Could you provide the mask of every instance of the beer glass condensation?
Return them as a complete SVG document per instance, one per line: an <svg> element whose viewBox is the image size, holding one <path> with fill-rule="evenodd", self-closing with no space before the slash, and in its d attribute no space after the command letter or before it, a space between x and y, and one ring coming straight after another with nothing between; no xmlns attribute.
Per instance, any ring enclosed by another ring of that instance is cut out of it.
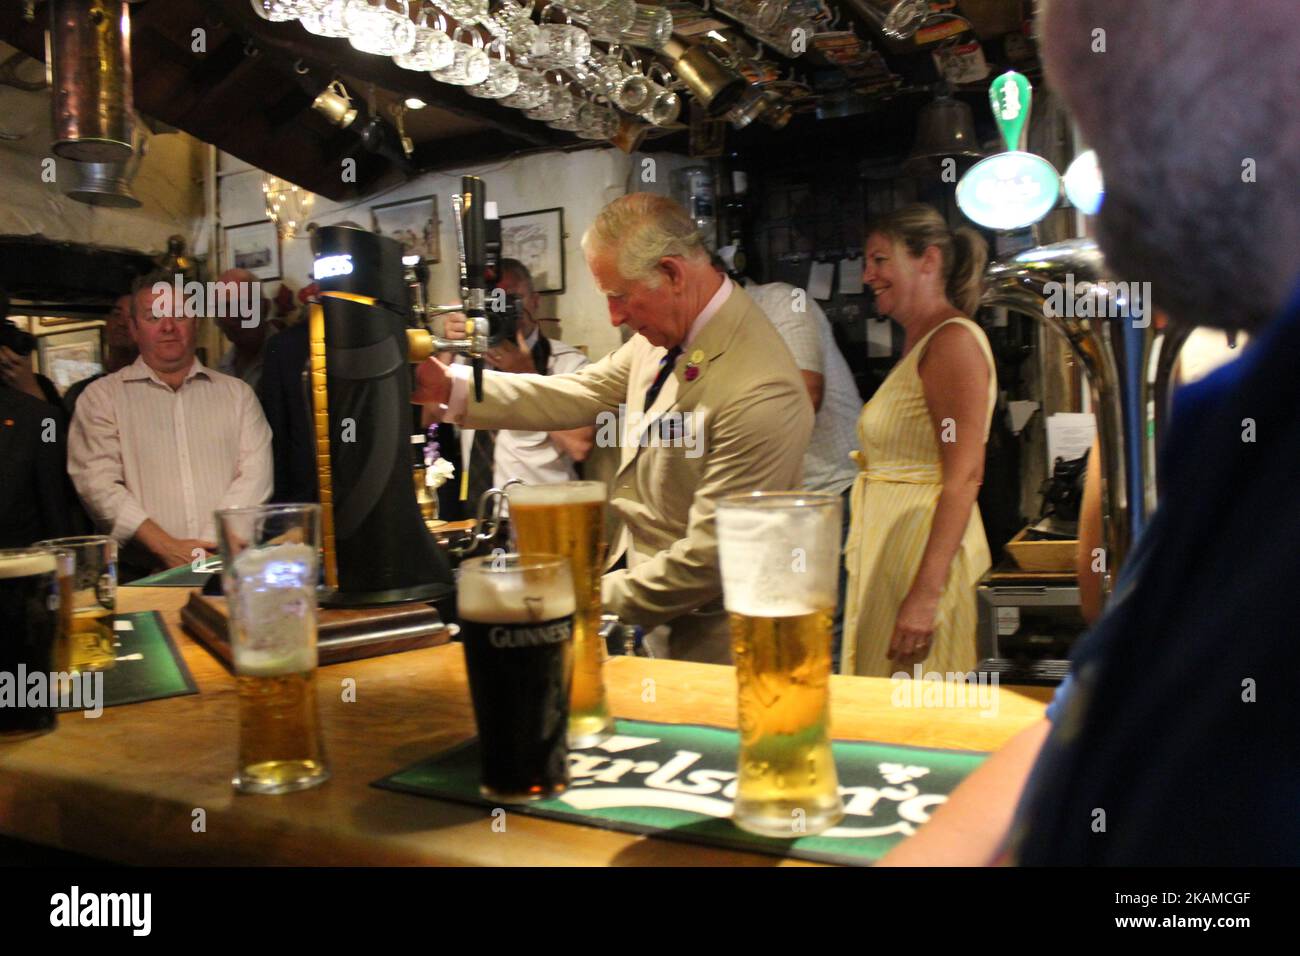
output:
<svg viewBox="0 0 1300 956"><path fill-rule="evenodd" d="M574 592L568 559L555 554L497 554L460 563L457 602L468 678L480 743L482 795L504 802L523 802L564 792L569 781L566 738L573 667Z"/></svg>
<svg viewBox="0 0 1300 956"><path fill-rule="evenodd" d="M47 550L31 549L0 549L0 675L12 688L13 694L0 701L0 739L10 736L40 734L56 729L58 700L52 699L58 688L47 683L44 706L31 706L29 675L40 674L48 682L56 664L56 646L59 630L60 585L57 555Z"/></svg>
<svg viewBox="0 0 1300 956"><path fill-rule="evenodd" d="M74 673L104 670L114 667L116 660L113 625L116 606L117 572L117 544L110 536L88 535L44 540L36 543L34 547L71 552L74 560L70 592L71 608L66 617L71 626L65 638L67 645L67 670Z"/></svg>
<svg viewBox="0 0 1300 956"><path fill-rule="evenodd" d="M828 732L832 626L837 600L842 504L835 494L763 493L723 499L717 508L717 531L725 606L729 614L738 686L739 759L733 821L742 829L767 836L791 838L822 832L842 820L843 810Z"/></svg>
<svg viewBox="0 0 1300 956"><path fill-rule="evenodd" d="M316 699L317 639L317 588L319 564L320 506L292 504L232 509L217 512L223 571L223 586L229 610L229 636L239 698L239 767L232 781L236 791L276 795L319 785L329 778Z"/></svg>
<svg viewBox="0 0 1300 956"><path fill-rule="evenodd" d="M520 554L547 553L568 556L575 589L574 633L574 668L569 720L569 746L576 749L593 746L611 735L614 727L602 674L606 648L599 632L602 612L601 582L606 546L604 535L604 512L607 492L604 483L595 481L575 481L511 487L508 494L510 520Z"/></svg>

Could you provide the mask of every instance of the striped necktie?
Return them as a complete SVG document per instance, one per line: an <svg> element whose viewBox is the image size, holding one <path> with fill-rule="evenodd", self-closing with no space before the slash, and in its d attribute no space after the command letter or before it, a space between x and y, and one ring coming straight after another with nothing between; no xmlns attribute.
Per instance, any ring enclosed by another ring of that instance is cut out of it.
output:
<svg viewBox="0 0 1300 956"><path fill-rule="evenodd" d="M682 351L681 346L675 346L669 350L661 360L658 374L646 393L643 410L648 411L655 401L668 377L672 372L676 362Z"/></svg>

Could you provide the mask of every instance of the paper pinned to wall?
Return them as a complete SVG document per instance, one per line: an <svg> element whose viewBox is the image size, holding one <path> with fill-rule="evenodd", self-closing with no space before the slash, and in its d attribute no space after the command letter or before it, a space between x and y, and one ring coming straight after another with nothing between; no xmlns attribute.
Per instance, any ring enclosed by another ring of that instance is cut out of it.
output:
<svg viewBox="0 0 1300 956"><path fill-rule="evenodd" d="M863 258L842 259L839 264L839 292L845 295L860 294L864 292L863 277Z"/></svg>
<svg viewBox="0 0 1300 956"><path fill-rule="evenodd" d="M887 319L872 318L867 320L867 334L868 358L886 358L891 356L893 351L892 338L892 323Z"/></svg>
<svg viewBox="0 0 1300 956"><path fill-rule="evenodd" d="M813 261L811 265L807 290L810 296L818 300L829 300L832 295L832 284L835 266L834 262L821 262Z"/></svg>
<svg viewBox="0 0 1300 956"><path fill-rule="evenodd" d="M1069 460L1080 457L1090 448L1096 433L1095 416L1090 413L1062 413L1049 415L1046 420L1048 469L1050 473L1057 457Z"/></svg>

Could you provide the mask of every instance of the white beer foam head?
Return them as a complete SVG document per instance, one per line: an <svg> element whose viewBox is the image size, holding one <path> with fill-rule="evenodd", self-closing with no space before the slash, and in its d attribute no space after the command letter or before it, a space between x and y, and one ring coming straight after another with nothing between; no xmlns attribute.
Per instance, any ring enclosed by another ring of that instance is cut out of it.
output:
<svg viewBox="0 0 1300 956"><path fill-rule="evenodd" d="M5 555L0 554L0 578L13 578L54 572L57 566L55 554L46 552L36 552Z"/></svg>
<svg viewBox="0 0 1300 956"><path fill-rule="evenodd" d="M717 513L719 553L726 610L757 617L795 616L835 607L837 598L840 523L830 520L823 509L800 511L720 508Z"/></svg>
<svg viewBox="0 0 1300 956"><path fill-rule="evenodd" d="M556 588L540 585L535 579L525 580L524 575L517 571L503 571L489 574L475 573L461 574L457 598L458 615L467 620L494 623L525 623L549 620L572 615L575 609L575 596L571 587L561 594Z"/></svg>
<svg viewBox="0 0 1300 956"><path fill-rule="evenodd" d="M461 567L456 587L456 608L461 618L489 624L518 624L569 617L576 605L572 587L556 588L549 583L556 578L556 563L549 561L527 572L518 566L503 566L496 570L491 563L476 563ZM562 575L559 580L571 581L568 575Z"/></svg>
<svg viewBox="0 0 1300 956"><path fill-rule="evenodd" d="M287 543L269 547L249 549L237 556L231 564L237 592L233 599L238 605L239 625L252 631L251 636L238 636L232 647L236 672L241 675L265 677L306 672L317 666L317 612L315 594L316 549L310 545Z"/></svg>
<svg viewBox="0 0 1300 956"><path fill-rule="evenodd" d="M519 505L547 505L605 503L607 494L606 487L602 482L573 481L542 484L512 486L507 493L511 503Z"/></svg>

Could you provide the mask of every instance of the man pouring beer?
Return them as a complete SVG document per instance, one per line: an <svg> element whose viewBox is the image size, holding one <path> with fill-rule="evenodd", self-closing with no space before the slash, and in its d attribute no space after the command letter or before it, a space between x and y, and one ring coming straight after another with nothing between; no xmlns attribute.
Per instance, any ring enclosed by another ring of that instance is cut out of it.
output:
<svg viewBox="0 0 1300 956"><path fill-rule="evenodd" d="M727 617L721 605L714 513L719 498L753 491L797 488L814 414L798 370L779 335L746 293L712 268L709 254L686 211L670 198L638 192L616 199L602 210L581 239L587 264L608 305L611 323L638 333L609 356L576 372L552 376L485 373L482 401L475 399L468 367L448 367L432 358L418 366L413 401L432 405L435 415L473 427L551 431L595 424L597 444L618 443L619 466L610 488L610 503L617 528L600 589L605 612L645 627L669 625L668 657L721 664L731 661Z"/></svg>

